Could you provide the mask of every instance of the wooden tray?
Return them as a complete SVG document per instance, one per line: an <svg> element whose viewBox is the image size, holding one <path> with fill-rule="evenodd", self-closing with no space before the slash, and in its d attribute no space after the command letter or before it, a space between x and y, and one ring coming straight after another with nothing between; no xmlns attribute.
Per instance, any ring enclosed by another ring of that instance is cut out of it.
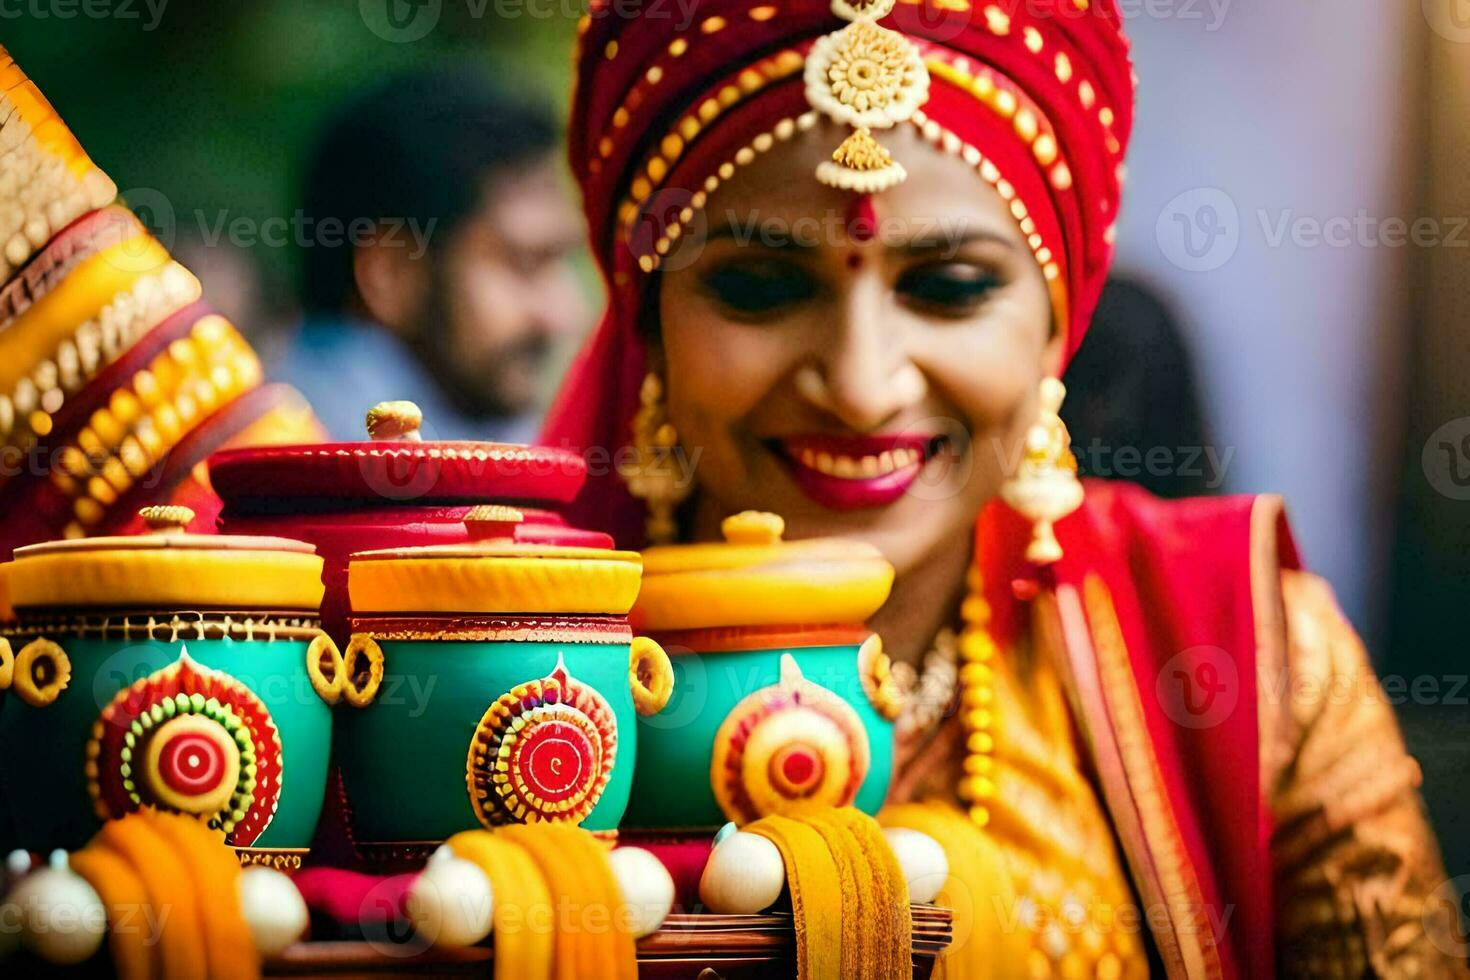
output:
<svg viewBox="0 0 1470 980"><path fill-rule="evenodd" d="M736 916L672 914L661 929L638 943L639 976L651 980L765 980L795 976L794 935L790 914ZM385 943L353 942L310 942L297 944L265 965L265 975L275 978L493 976L493 950L488 948L418 951ZM938 956L952 940L951 912L932 906L913 906L913 978L928 980Z"/></svg>

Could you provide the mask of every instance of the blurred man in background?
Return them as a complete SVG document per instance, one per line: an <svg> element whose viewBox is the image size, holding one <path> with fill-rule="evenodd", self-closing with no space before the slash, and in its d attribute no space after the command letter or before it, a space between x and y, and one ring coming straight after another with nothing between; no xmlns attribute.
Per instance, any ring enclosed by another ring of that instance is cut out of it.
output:
<svg viewBox="0 0 1470 980"><path fill-rule="evenodd" d="M555 339L584 330L589 313L571 258L581 244L581 220L562 186L556 124L550 114L509 102L476 70L452 68L395 77L358 96L329 123L309 167L297 237L304 250L302 292L303 326L286 346L274 374L304 391L334 439L362 439L365 409L384 399L412 399L423 409L425 438L527 441L533 436Z"/></svg>

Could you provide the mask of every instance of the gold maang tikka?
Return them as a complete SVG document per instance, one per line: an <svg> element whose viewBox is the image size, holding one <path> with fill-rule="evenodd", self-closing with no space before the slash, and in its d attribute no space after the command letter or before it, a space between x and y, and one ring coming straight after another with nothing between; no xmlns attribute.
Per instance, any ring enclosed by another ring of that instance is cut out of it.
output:
<svg viewBox="0 0 1470 980"><path fill-rule="evenodd" d="M804 77L807 102L833 120L851 126L854 130L816 171L817 179L831 187L862 193L876 193L903 182L907 172L875 138L871 130L890 128L911 118L928 97L930 78L918 47L904 35L875 23L891 11L896 0L832 0L832 11L850 24L815 41L806 59Z"/></svg>

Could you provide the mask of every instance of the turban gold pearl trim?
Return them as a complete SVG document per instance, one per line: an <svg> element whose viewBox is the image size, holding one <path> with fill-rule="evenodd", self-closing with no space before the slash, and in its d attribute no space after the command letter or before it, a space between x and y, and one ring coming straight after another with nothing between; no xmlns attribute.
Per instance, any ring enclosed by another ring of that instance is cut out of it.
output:
<svg viewBox="0 0 1470 980"><path fill-rule="evenodd" d="M667 226L662 236L654 243L653 251L638 256L638 265L643 272L650 273L659 268L663 258L697 213L703 210L708 198L722 183L733 178L739 167L747 165L779 142L789 140L796 132L811 129L818 120L818 114L813 110L799 116L782 119L770 131L759 134L747 144L739 148L706 179L700 189L692 195L689 206L682 210L678 218Z"/></svg>

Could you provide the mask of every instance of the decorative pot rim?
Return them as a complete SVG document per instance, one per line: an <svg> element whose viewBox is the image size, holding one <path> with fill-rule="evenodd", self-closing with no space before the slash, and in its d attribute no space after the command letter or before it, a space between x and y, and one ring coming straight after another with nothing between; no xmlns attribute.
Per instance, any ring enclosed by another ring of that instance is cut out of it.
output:
<svg viewBox="0 0 1470 980"><path fill-rule="evenodd" d="M186 530L196 515L189 507L163 505L143 508L138 514L153 531L145 534L49 541L16 549L14 561L2 566L9 608L19 614L30 609L173 609L210 608L319 610L324 592L322 580L323 561L312 544L287 538L193 534Z"/></svg>
<svg viewBox="0 0 1470 980"><path fill-rule="evenodd" d="M622 645L631 644L633 633L626 617L606 615L568 616L546 616L404 615L385 614L353 616L348 620L352 634L364 633L384 642L432 641L437 642L529 642Z"/></svg>

